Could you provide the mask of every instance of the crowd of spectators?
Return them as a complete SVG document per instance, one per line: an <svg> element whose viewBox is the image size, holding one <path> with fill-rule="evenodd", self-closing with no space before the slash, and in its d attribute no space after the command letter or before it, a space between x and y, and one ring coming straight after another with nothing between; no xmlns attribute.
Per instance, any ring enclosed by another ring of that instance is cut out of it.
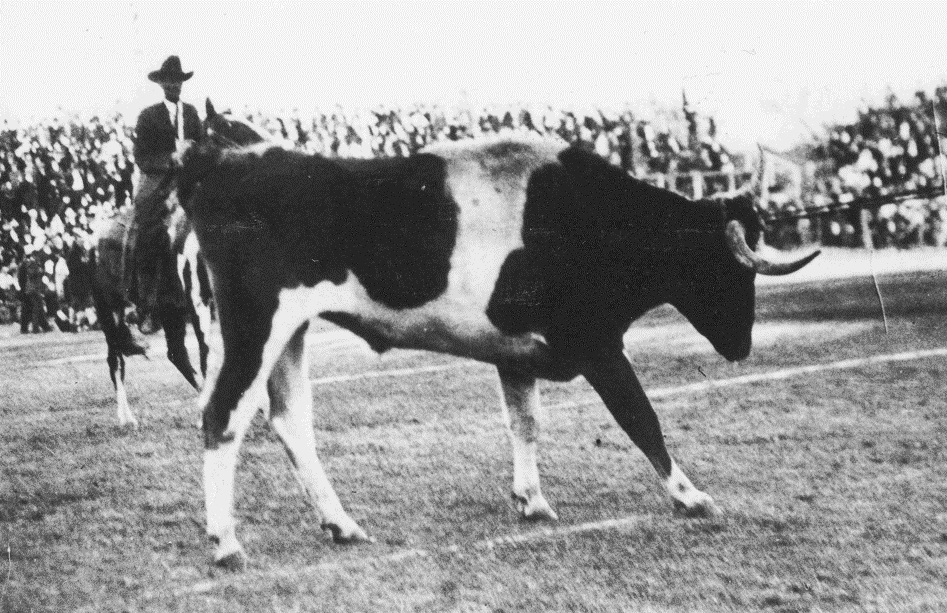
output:
<svg viewBox="0 0 947 613"><path fill-rule="evenodd" d="M48 315L64 329L77 329L85 321L93 321L87 284L68 272L86 263L98 222L130 204L135 172L132 154L133 125L118 113L108 117L60 117L28 125L12 125L5 120L0 133L0 322L9 321L19 309L22 331L48 329ZM656 110L645 119L630 112L516 106L478 109L432 105L354 110L340 108L308 115L297 112L265 114L244 109L240 114L302 150L327 156L384 157L409 155L435 141L462 139L497 133L535 133L584 144L633 174L665 186L665 178L703 173L708 177L700 192L704 194L734 186L720 177L732 176L743 163L719 142L714 118L698 116L685 97L681 109ZM812 144L801 166L811 170L811 185L804 196L780 199L776 193L769 206L780 208L824 207L861 198L936 187L942 180L933 108L941 105L947 119L947 88L939 88L933 100L920 93L906 104L893 97L881 108L863 110L855 123L829 127L827 137ZM867 226L876 245L896 244L905 241L947 243L947 201L915 201L873 209L867 224L855 211L821 219L827 230L815 238L827 243L858 244Z"/></svg>
<svg viewBox="0 0 947 613"><path fill-rule="evenodd" d="M453 108L437 105L417 105L407 108L378 107L367 111L350 111L340 108L308 118L302 117L298 111L273 115L244 110L243 116L308 152L331 156L356 157L386 157L411 155L434 141L462 139L500 133L534 133L546 136L556 136L568 142L584 142L605 158L639 176L656 173L722 170L732 164L731 155L716 138L716 126L712 118L703 118L691 109L685 98L682 110L655 112L652 119L635 118L631 111L575 110L554 108L550 106L487 108L474 112L467 108Z"/></svg>
<svg viewBox="0 0 947 613"><path fill-rule="evenodd" d="M22 314L21 331L42 331L49 328L48 319L52 316L62 329L73 329L94 318L84 280L68 275L70 261L74 270L89 257L96 222L130 202L134 169L131 157L131 128L117 115L109 118L58 117L26 126L14 126L5 120L0 133L0 321L10 321L17 306Z"/></svg>
<svg viewBox="0 0 947 613"><path fill-rule="evenodd" d="M938 136L947 134L947 86L936 88L933 99L920 90L910 101L901 101L892 92L882 106L860 110L856 122L828 127L828 137L814 146L811 157L818 171L814 175L814 190L808 205L817 208L856 201L875 200L880 206L848 210L832 216L828 223L828 232L821 237L823 243L844 245L905 246L926 244L942 246L947 244L947 198L945 190L945 162ZM886 199L913 192L926 196L885 203Z"/></svg>
<svg viewBox="0 0 947 613"><path fill-rule="evenodd" d="M46 316L54 316L63 329L76 329L87 309L87 291L71 291L69 262L87 259L98 220L108 217L130 203L135 174L132 153L133 125L119 114L108 117L61 117L25 126L14 126L5 121L0 132L0 321L9 321L19 303L34 305L27 309L20 308L22 331L48 329ZM407 108L379 107L364 112L339 108L305 117L298 112L268 115L243 109L242 115L304 151L330 156L365 157L408 156L436 140L456 140L503 132L554 135L568 142L582 141L612 162L640 176L662 173L717 170L733 167L730 155L717 140L715 123L699 117L684 100L683 110L658 112L651 120L635 119L629 110L619 112L559 109L550 106L487 108L477 110L418 104ZM27 299L25 285L42 295L44 300ZM32 281L23 277L28 267L40 276Z"/></svg>

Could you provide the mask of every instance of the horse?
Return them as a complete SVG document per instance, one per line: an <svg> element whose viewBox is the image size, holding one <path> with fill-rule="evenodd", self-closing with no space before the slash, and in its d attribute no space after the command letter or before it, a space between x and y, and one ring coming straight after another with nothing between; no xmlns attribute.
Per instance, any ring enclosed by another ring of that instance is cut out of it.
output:
<svg viewBox="0 0 947 613"><path fill-rule="evenodd" d="M147 357L147 348L135 339L128 324L126 312L129 305L135 307L139 329L146 335L164 329L167 346L167 357L194 389L201 389L184 342L189 321L198 342L201 379L206 378L209 350L207 338L212 318L212 295L205 265L200 255L196 238L171 186L162 216L140 230L138 241L139 261L145 261L129 275L124 272L125 235L134 214L129 208L103 223L92 251L89 273L95 310L107 343L107 362L117 401L117 412L120 425L138 427L138 421L130 408L125 387L125 358L139 355ZM209 99L206 103L205 134L219 147L236 147L254 144L273 138L251 125L230 119L229 112L218 113Z"/></svg>
<svg viewBox="0 0 947 613"><path fill-rule="evenodd" d="M134 213L128 208L102 223L92 250L88 272L96 314L106 341L109 373L116 395L119 425L138 428L138 420L129 405L125 385L125 358L140 355L147 358L147 346L135 339L129 326L127 311L130 306L135 306L140 331L148 336L164 328L167 347L167 357L195 390L201 389L185 345L188 321L194 330L198 345L201 377L206 376L209 349L205 336L211 321L211 294L206 269L199 253L196 240L172 190L169 194L163 216L153 227L142 228L139 239L140 253L147 256L147 261L130 275L124 274L124 246L126 230Z"/></svg>

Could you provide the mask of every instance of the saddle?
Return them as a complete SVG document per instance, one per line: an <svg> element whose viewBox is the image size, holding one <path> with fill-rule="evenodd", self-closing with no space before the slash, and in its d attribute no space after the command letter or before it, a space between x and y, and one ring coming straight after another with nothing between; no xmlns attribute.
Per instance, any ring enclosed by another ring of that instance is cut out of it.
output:
<svg viewBox="0 0 947 613"><path fill-rule="evenodd" d="M118 277L121 281L121 286L130 300L136 303L136 267L142 263L149 254L142 258L140 241L141 235L163 230L168 214L167 202L173 190L173 172L143 175L133 200L133 209L120 214L116 219L116 225L122 228L123 232L121 242L122 247Z"/></svg>

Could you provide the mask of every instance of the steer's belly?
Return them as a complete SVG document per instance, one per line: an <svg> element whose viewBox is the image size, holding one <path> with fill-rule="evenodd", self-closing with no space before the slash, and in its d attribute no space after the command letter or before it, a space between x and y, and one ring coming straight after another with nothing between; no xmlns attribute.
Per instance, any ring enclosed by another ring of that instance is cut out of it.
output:
<svg viewBox="0 0 947 613"><path fill-rule="evenodd" d="M485 315L486 305L465 304L449 291L439 298L417 308L393 309L372 300L354 275L350 274L344 283L338 285L325 281L314 286L283 290L280 298L281 308L301 308L308 318L318 316L348 329L364 339L378 352L392 348L419 349L451 354L530 372L549 378L563 378L558 363L541 337L534 334L508 335L496 328Z"/></svg>

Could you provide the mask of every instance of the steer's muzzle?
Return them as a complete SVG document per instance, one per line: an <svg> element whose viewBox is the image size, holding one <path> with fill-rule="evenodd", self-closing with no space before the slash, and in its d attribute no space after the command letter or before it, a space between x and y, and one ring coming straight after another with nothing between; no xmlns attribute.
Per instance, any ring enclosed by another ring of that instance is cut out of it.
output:
<svg viewBox="0 0 947 613"><path fill-rule="evenodd" d="M724 346L716 347L719 353L727 360L731 362L740 361L748 357L751 351L752 341L750 334Z"/></svg>

